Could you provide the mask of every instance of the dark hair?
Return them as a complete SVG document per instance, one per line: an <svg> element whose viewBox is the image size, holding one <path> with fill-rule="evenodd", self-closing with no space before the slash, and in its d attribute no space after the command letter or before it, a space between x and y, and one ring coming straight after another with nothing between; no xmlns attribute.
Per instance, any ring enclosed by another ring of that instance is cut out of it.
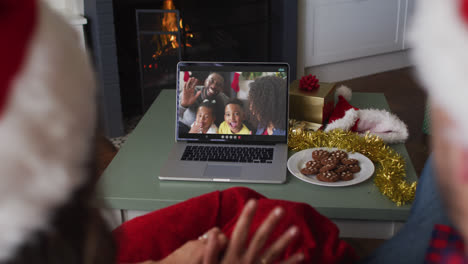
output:
<svg viewBox="0 0 468 264"><path fill-rule="evenodd" d="M225 84L225 79L223 75L218 72L211 72L203 79L204 80L203 83L204 86L206 82L211 75L213 79L214 76L217 76L221 78L222 80L221 84L223 89L221 90L224 90Z"/></svg>
<svg viewBox="0 0 468 264"><path fill-rule="evenodd" d="M97 175L95 178L96 170L94 164L88 164L88 168L89 176L84 184L77 189L71 196L67 203L57 208L49 221L49 228L43 231L39 231L32 235L15 253L13 258L6 262L7 264L45 263L60 264L64 263L71 264L105 264L116 263L116 248L111 234L111 230L101 214L103 206L98 200L96 193L96 183Z"/></svg>
<svg viewBox="0 0 468 264"><path fill-rule="evenodd" d="M205 79L212 75L217 75L223 79L223 82L225 80L224 76L218 72L210 72ZM224 83L223 84L224 86Z"/></svg>
<svg viewBox="0 0 468 264"><path fill-rule="evenodd" d="M256 79L255 81L251 83L248 97L251 110L255 116L253 121L258 121L260 126L266 128L271 123L278 129L285 129L286 121L286 115L284 111L278 111L278 109L286 109L287 94L286 93L287 85L285 80L279 77L273 76L265 76Z"/></svg>
<svg viewBox="0 0 468 264"><path fill-rule="evenodd" d="M234 104L239 105L243 110L243 105L244 105L242 101L239 99L235 98L231 98L226 104L225 106L229 105L230 104Z"/></svg>
<svg viewBox="0 0 468 264"><path fill-rule="evenodd" d="M198 113L198 109L201 107L206 107L210 109L211 109L213 114L215 113L215 111L216 101L215 103L211 102L214 100L209 100L207 99L204 101L198 106L197 111Z"/></svg>

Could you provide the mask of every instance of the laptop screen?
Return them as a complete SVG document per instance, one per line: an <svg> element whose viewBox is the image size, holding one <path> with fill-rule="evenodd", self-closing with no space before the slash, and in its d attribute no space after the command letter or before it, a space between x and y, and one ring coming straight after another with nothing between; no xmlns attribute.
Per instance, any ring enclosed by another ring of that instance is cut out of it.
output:
<svg viewBox="0 0 468 264"><path fill-rule="evenodd" d="M289 65L285 63L249 63L179 62L177 69L177 96L176 139L184 141L201 141L239 143L287 143L288 118Z"/></svg>

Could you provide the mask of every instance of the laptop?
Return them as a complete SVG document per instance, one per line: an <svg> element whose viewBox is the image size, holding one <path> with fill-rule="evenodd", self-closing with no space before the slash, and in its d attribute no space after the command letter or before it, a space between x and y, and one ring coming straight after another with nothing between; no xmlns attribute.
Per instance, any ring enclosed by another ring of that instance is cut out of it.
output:
<svg viewBox="0 0 468 264"><path fill-rule="evenodd" d="M230 182L261 183L284 183L287 175L287 158L289 83L289 65L285 63L208 62L179 62L177 66L177 78L175 130L175 144L158 176L160 180Z"/></svg>

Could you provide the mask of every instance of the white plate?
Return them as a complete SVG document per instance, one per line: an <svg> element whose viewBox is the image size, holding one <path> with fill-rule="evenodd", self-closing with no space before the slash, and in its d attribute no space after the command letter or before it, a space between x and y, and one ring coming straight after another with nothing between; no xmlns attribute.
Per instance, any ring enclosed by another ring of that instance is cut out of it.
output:
<svg viewBox="0 0 468 264"><path fill-rule="evenodd" d="M357 173L354 173L354 179L349 181L326 182L320 181L316 179L316 175L312 175L306 176L299 171L306 166L305 165L308 161L312 160L312 152L316 150L322 149L330 151L339 150L336 148L312 148L297 152L288 159L287 166L290 172L296 177L306 182L322 186L339 187L354 185L362 182L368 179L373 175L374 169L374 165L370 159L363 155L359 153L352 153L348 152L348 158L358 159L361 171Z"/></svg>

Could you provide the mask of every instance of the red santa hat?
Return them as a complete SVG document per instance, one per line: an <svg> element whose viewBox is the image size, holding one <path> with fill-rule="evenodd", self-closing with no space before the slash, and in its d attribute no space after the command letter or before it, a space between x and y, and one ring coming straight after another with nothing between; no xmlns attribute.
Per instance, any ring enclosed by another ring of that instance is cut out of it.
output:
<svg viewBox="0 0 468 264"><path fill-rule="evenodd" d="M83 183L88 174L85 164L89 157L91 143L95 130L95 82L89 61L82 48L75 32L60 16L52 12L44 3L32 0L0 0L0 30L4 37L0 45L0 126L0 262L4 262L14 255L16 249L35 232L47 229L50 218L55 209L67 201L75 189Z"/></svg>
<svg viewBox="0 0 468 264"><path fill-rule="evenodd" d="M405 141L408 137L408 130L406 124L400 120L397 116L385 110L373 109L360 109L352 106L347 100L351 100L352 94L352 90L345 86L340 86L336 92L338 99L338 101L325 129L326 132L336 129L348 130L362 134L364 134L368 132L382 138L384 142L391 143L400 143Z"/></svg>
<svg viewBox="0 0 468 264"><path fill-rule="evenodd" d="M339 128L345 130L357 131L357 125L359 121L358 113L359 109L351 105L348 101L351 100L352 94L351 89L345 86L341 86L336 90L336 94L338 98L338 101L328 121L328 125L325 131L330 131Z"/></svg>
<svg viewBox="0 0 468 264"><path fill-rule="evenodd" d="M451 117L455 121L457 128L462 131L453 135L465 135L468 131L468 121L465 117L468 112L468 105L466 101L468 94L468 51L468 0L420 0L416 5L415 13L411 22L409 34L409 41L411 45L411 56L415 63L418 76L427 92ZM465 136L458 141L468 143L468 137Z"/></svg>

